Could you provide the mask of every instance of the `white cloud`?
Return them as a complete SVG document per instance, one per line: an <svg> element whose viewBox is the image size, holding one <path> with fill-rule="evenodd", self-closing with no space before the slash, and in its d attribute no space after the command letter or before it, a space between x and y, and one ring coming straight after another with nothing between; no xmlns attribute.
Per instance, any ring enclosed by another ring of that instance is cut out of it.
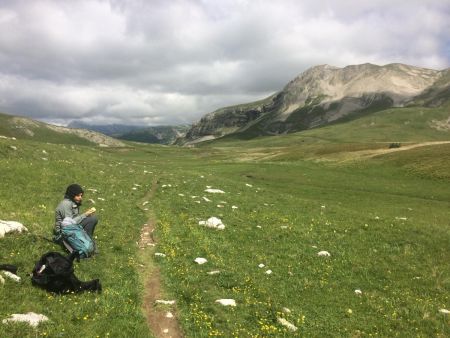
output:
<svg viewBox="0 0 450 338"><path fill-rule="evenodd" d="M0 4L0 29L8 34L0 34L0 110L63 123L79 117L86 121L103 122L163 124L193 122L208 112L221 107L263 98L280 89L290 80L310 66L325 63L338 66L369 62L380 64L399 62L425 67L441 69L450 66L450 1L419 1L379 0L368 3L354 0L332 1L325 0L303 1L248 1L204 2L184 0L166 1L158 0L64 1L60 0L14 1L3 0Z"/></svg>

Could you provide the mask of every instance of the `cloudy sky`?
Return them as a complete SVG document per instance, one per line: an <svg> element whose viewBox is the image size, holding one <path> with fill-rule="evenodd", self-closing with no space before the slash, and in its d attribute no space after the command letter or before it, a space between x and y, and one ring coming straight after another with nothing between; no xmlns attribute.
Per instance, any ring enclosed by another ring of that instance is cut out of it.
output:
<svg viewBox="0 0 450 338"><path fill-rule="evenodd" d="M65 124L76 119L95 124L115 123L149 125L193 123L206 113L221 107L261 99L281 89L289 81L308 68L320 64L339 66L369 62L381 65L396 62L437 69L450 68L450 0L374 0L370 1L348 0L202 0L75 0L0 0L0 111L58 124Z"/></svg>

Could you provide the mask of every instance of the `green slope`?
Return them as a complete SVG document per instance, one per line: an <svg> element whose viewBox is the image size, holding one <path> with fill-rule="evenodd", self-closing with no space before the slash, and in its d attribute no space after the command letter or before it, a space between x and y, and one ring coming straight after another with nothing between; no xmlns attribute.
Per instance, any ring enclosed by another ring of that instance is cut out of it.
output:
<svg viewBox="0 0 450 338"><path fill-rule="evenodd" d="M86 139L73 134L60 133L49 128L47 124L26 118L0 113L0 135L8 137L15 137L16 139L31 140L42 142L65 144L94 145L94 143L89 141Z"/></svg>

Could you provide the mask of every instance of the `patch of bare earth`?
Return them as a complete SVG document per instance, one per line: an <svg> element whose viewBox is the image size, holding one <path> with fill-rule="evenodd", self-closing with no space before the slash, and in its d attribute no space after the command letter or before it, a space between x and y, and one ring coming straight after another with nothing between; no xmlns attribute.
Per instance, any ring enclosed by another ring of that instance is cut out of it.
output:
<svg viewBox="0 0 450 338"><path fill-rule="evenodd" d="M409 145L402 145L401 147L397 148L370 149L366 150L356 151L349 153L347 153L348 156L341 159L341 162L349 161L350 160L367 159L375 157L381 155L408 150L419 147L437 145L450 143L450 141L436 141L434 142L427 142L417 143Z"/></svg>
<svg viewBox="0 0 450 338"><path fill-rule="evenodd" d="M161 278L159 268L154 264L145 286L144 308L149 328L155 337L160 338L179 338L183 337L182 331L177 320L175 305L157 305L156 301L162 299L162 291ZM141 250L145 250L156 245L156 241L153 234L156 224L156 220L154 216L151 216L147 222L142 228L140 238L138 245ZM156 192L157 186L157 181L153 180L152 188L146 200L151 200Z"/></svg>

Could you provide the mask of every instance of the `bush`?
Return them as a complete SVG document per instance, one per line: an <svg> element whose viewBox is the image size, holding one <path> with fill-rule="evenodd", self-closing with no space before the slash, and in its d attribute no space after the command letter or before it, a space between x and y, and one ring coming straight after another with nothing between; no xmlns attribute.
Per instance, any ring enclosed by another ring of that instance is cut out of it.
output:
<svg viewBox="0 0 450 338"><path fill-rule="evenodd" d="M401 143L391 143L389 146L390 150L392 148L399 148L401 147Z"/></svg>

